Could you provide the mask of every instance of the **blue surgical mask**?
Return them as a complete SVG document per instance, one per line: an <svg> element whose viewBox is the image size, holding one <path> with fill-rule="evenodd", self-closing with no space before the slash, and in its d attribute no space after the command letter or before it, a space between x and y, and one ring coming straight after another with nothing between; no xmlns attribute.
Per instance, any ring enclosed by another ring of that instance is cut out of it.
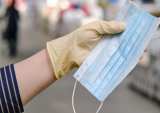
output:
<svg viewBox="0 0 160 113"><path fill-rule="evenodd" d="M153 16L131 3L122 9L118 15L117 20L125 21L127 25L126 30L121 34L117 36L114 36L114 38L104 38L96 47L74 75L74 78L82 84L98 101L103 102L112 92L127 76L133 69L135 67L152 37L157 28L159 23L158 18L157 18Z"/></svg>

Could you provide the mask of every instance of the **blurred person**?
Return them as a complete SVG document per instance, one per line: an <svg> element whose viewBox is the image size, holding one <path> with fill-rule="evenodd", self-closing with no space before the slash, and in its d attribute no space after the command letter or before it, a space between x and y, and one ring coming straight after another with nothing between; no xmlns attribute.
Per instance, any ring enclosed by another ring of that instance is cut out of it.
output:
<svg viewBox="0 0 160 113"><path fill-rule="evenodd" d="M28 8L29 16L32 21L31 22L31 26L35 28L39 28L39 20L40 14L39 16L38 6L36 2L38 1L33 0L29 0L27 1L28 5Z"/></svg>
<svg viewBox="0 0 160 113"><path fill-rule="evenodd" d="M143 3L154 3L156 1L154 0L142 0Z"/></svg>
<svg viewBox="0 0 160 113"><path fill-rule="evenodd" d="M6 66L1 68L0 71L0 113L20 113L24 111L23 109L23 105L27 104L32 98L41 92L46 88L57 80L59 80L69 73L73 68L79 67L89 54L102 38L105 35L112 35L123 32L125 28L125 27L124 23L115 21L96 21L91 23L90 23L79 28L71 33L57 39L48 42L47 44L47 48L43 50L31 57L18 63Z"/></svg>
<svg viewBox="0 0 160 113"><path fill-rule="evenodd" d="M10 0L12 1L8 1L6 12L4 17L7 21L7 24L5 30L3 34L3 38L7 41L9 50L9 55L12 57L16 56L17 52L17 48L18 34L19 25L18 25L20 18L19 12L16 8L16 0Z"/></svg>

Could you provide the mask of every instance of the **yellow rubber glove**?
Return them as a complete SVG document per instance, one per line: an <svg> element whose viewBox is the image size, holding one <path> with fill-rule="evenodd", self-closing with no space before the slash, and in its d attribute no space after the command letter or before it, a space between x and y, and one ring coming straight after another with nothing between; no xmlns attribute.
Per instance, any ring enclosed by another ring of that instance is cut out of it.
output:
<svg viewBox="0 0 160 113"><path fill-rule="evenodd" d="M96 21L94 22L93 22L83 26L78 29L67 35L47 43L47 49L53 66L56 78L59 79L69 72L71 70L76 67L79 67L92 50L104 35L107 35L119 33L123 31L125 27L124 23L120 22L112 21L107 22L105 21Z"/></svg>

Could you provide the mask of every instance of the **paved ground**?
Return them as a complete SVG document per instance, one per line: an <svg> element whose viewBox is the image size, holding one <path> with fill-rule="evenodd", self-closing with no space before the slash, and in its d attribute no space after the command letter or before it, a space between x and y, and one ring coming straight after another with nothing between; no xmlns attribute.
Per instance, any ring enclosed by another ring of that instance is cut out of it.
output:
<svg viewBox="0 0 160 113"><path fill-rule="evenodd" d="M63 79L64 80L59 81L50 87L45 91L38 96L31 102L27 105L25 107L25 113L73 113L71 103L71 99L72 91L74 83L74 79L71 76L73 74L69 74L71 75ZM128 77L112 94L106 101L102 112L100 113L160 113L160 106L159 106L153 102L149 101L145 98L131 91L127 88L127 85L128 81L132 78ZM51 38L47 38L49 37L43 34L45 33L40 32L37 27L31 26L30 21L26 18L22 20L22 21L19 45L19 53L18 57L14 59L10 59L7 55L6 48L5 50L5 46L0 40L0 66L11 63L14 63L27 57L30 56L40 49L45 47L45 42ZM76 105L77 113L94 113L99 103L83 88L80 85L76 94Z"/></svg>

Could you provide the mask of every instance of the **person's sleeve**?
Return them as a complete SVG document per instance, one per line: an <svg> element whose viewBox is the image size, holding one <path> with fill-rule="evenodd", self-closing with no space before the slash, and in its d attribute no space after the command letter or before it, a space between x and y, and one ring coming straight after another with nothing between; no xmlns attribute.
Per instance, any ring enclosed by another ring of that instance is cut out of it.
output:
<svg viewBox="0 0 160 113"><path fill-rule="evenodd" d="M6 66L2 68L0 68L0 113L20 113L24 112L24 111L21 99L19 90L18 85L16 78L14 67L14 65L12 64L7 66Z"/></svg>

